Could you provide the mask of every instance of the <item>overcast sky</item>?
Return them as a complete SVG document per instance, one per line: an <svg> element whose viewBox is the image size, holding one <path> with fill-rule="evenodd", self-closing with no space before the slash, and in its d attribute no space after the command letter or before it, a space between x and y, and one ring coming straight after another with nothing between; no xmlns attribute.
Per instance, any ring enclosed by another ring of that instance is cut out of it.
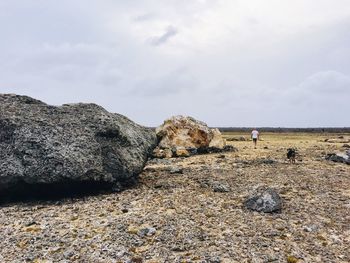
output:
<svg viewBox="0 0 350 263"><path fill-rule="evenodd" d="M156 126L172 115L189 115L206 122L211 126L278 126L291 127L350 126L350 0L180 0L59 0L0 0L0 93L13 93L29 95L55 105L71 102L95 102L110 111L120 113L143 125Z"/></svg>

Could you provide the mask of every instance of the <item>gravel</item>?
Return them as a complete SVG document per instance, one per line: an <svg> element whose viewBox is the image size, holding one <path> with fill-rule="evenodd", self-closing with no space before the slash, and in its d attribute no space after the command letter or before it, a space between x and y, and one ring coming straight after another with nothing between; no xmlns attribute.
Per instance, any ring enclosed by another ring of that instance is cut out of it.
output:
<svg viewBox="0 0 350 263"><path fill-rule="evenodd" d="M183 159L179 158L169 161L151 161L141 175L139 183L136 187L117 193L109 193L92 196L54 200L25 201L2 204L0 208L0 262L191 262L285 262L296 259L300 262L349 262L350 232L349 226L350 218L350 166L340 163L335 163L320 159L322 152L333 151L337 145L318 142L319 138L310 136L303 137L302 142L283 139L269 141L267 135L264 142L260 142L259 149L252 150L251 142L239 142L239 151L225 154L223 162L217 163L219 154L202 155ZM283 208L280 213L265 214L244 209L244 201L251 191L259 187L270 187L277 190L283 200ZM303 156L303 161L290 166L285 159L284 144L295 143ZM200 182L223 182L231 188L229 192L215 192L212 187L203 187ZM184 174L173 174L169 172L172 166L180 167ZM276 160L273 165L257 160L270 159ZM262 147L268 142L269 147L268 151Z"/></svg>

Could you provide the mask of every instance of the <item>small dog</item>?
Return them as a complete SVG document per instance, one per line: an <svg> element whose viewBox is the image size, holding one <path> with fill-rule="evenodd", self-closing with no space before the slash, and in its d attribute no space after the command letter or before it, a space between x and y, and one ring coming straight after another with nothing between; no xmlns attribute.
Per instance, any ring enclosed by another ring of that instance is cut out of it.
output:
<svg viewBox="0 0 350 263"><path fill-rule="evenodd" d="M289 162L290 164L295 163L296 153L297 155L297 150L294 148L288 148L287 151L287 157L289 160Z"/></svg>

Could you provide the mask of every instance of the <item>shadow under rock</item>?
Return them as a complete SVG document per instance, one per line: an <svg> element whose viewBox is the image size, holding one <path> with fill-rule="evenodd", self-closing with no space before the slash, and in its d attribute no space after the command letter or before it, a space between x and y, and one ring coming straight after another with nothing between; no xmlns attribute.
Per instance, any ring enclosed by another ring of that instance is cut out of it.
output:
<svg viewBox="0 0 350 263"><path fill-rule="evenodd" d="M80 181L67 181L63 183L43 184L30 184L23 182L17 183L15 186L0 192L0 205L19 203L47 202L54 201L54 202L61 201L67 201L70 199L81 199L85 197L120 192L128 188L136 186L137 180L127 182L114 184L105 182L89 181L82 182Z"/></svg>

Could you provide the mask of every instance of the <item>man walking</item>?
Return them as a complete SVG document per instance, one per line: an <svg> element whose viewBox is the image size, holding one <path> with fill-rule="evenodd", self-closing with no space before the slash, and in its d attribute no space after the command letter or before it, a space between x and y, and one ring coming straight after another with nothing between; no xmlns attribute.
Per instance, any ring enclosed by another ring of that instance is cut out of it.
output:
<svg viewBox="0 0 350 263"><path fill-rule="evenodd" d="M257 141L259 138L259 133L256 129L255 127L251 133L251 137L253 141L254 145L255 150L256 149Z"/></svg>

